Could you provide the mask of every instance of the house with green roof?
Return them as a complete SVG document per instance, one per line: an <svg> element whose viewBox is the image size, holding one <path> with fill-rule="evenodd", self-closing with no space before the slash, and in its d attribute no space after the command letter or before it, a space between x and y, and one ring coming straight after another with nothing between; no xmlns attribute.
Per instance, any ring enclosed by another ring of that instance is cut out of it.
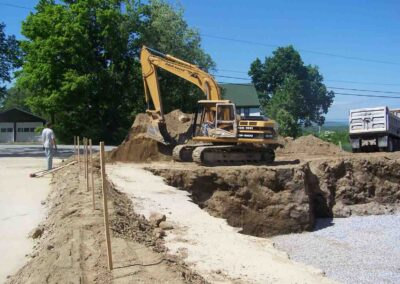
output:
<svg viewBox="0 0 400 284"><path fill-rule="evenodd" d="M250 84L228 83L218 85L221 87L222 93L223 98L230 100L235 104L237 109L237 113L244 117L249 116L260 116L260 104L256 90L254 85Z"/></svg>

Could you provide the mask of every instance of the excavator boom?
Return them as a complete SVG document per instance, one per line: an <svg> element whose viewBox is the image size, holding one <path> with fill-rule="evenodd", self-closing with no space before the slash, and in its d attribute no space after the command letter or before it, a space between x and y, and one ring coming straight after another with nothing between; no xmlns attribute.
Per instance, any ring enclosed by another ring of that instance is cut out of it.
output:
<svg viewBox="0 0 400 284"><path fill-rule="evenodd" d="M163 120L164 112L163 114L161 94L158 82L157 69L160 68L176 75L186 80L199 87L203 92L208 100L221 100L221 94L218 85L212 76L195 65L188 63L173 56L159 52L143 45L141 52L141 58L142 72L145 89L146 102L148 103L148 111L159 115ZM150 110L150 101L152 102L154 109Z"/></svg>

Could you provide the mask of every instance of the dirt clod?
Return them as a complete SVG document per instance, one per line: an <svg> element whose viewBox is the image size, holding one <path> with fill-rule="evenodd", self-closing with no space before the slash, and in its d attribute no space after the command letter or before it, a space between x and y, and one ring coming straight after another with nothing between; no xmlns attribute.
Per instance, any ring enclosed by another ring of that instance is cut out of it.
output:
<svg viewBox="0 0 400 284"><path fill-rule="evenodd" d="M172 224L166 221L163 221L159 223L159 228L163 229L164 230L172 230L174 228Z"/></svg>
<svg viewBox="0 0 400 284"><path fill-rule="evenodd" d="M166 234L166 232L161 228L155 228L153 231L153 235L157 238L161 238L165 236Z"/></svg>
<svg viewBox="0 0 400 284"><path fill-rule="evenodd" d="M150 223L157 227L161 222L166 220L166 216L162 214L158 213L154 213L154 212L150 215L149 219Z"/></svg>
<svg viewBox="0 0 400 284"><path fill-rule="evenodd" d="M38 226L38 227L31 231L31 233L29 235L30 238L35 239L40 238L42 235L44 231L44 227L42 226Z"/></svg>

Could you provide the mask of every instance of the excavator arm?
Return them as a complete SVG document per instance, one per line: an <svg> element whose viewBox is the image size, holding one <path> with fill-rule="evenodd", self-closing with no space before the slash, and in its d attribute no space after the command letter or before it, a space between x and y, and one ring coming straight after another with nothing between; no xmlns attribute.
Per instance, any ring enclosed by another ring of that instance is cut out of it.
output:
<svg viewBox="0 0 400 284"><path fill-rule="evenodd" d="M159 86L157 74L157 69L160 68L165 70L192 83L200 88L206 96L208 100L221 100L221 95L220 90L216 82L212 76L195 65L191 64L167 54L164 54L149 48L143 45L141 52L141 62L146 102L148 106L147 111L153 118L162 123L164 120L164 114L162 104L162 98ZM153 103L154 109L150 109L150 101Z"/></svg>

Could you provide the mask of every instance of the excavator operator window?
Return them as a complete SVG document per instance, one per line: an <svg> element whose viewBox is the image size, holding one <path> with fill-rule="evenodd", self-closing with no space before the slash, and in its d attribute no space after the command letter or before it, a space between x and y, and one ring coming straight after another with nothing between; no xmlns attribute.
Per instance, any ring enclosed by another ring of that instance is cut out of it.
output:
<svg viewBox="0 0 400 284"><path fill-rule="evenodd" d="M236 137L236 132L237 126L235 106L234 104L226 103L222 104L217 104L216 107L216 125L215 130L214 132L216 137Z"/></svg>

